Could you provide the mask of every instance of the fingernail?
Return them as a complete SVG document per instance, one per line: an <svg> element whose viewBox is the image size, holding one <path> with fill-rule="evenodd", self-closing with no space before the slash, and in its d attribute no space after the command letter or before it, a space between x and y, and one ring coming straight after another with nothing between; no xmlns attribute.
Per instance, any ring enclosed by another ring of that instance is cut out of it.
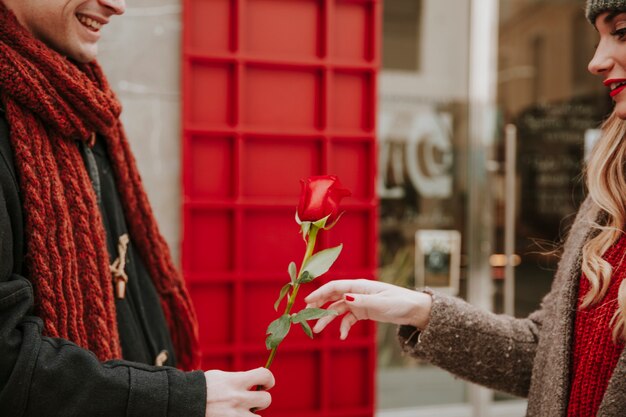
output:
<svg viewBox="0 0 626 417"><path fill-rule="evenodd" d="M353 296L347 295L345 296L345 300L349 302L352 302L356 299Z"/></svg>

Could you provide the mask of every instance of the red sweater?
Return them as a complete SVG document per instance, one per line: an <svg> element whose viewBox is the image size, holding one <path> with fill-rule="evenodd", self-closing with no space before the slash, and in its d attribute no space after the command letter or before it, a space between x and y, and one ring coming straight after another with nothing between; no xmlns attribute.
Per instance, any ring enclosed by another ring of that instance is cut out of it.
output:
<svg viewBox="0 0 626 417"><path fill-rule="evenodd" d="M612 328L610 322L617 308L617 295L620 284L626 275L626 262L622 262L626 253L626 233L602 256L614 267L610 286L605 297L599 304L580 310L580 303L589 290L590 285L585 275L581 274L579 293L579 309L576 314L573 348L572 365L572 378L567 417L592 417L596 416L603 397L614 369L624 347L623 343L614 343L612 339Z"/></svg>

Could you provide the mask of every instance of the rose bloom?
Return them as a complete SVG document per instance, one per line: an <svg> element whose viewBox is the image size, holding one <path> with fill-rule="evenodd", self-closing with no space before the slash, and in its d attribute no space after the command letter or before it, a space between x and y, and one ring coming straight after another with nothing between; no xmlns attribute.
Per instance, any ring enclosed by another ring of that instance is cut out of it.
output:
<svg viewBox="0 0 626 417"><path fill-rule="evenodd" d="M338 178L333 175L318 176L310 177L305 180L301 180L302 189L300 199L297 210L298 216L301 221L307 221L314 222L330 216L326 222L327 225L333 225L341 214L339 207L340 202L343 198L351 195L350 191L343 187Z"/></svg>

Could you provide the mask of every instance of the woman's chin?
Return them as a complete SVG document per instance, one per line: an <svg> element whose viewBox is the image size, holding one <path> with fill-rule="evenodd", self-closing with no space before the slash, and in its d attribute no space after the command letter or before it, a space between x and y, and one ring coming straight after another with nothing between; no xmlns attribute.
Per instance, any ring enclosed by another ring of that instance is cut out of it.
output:
<svg viewBox="0 0 626 417"><path fill-rule="evenodd" d="M619 117L622 120L626 120L626 101L620 101L615 104L615 107L614 112L618 118Z"/></svg>

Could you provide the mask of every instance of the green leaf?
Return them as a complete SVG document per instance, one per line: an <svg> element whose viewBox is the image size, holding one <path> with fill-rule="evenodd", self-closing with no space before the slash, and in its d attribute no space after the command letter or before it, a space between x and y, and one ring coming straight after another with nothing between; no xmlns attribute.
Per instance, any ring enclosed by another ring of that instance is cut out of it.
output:
<svg viewBox="0 0 626 417"><path fill-rule="evenodd" d="M275 311L277 311L279 305L282 300L288 292L292 286L291 282L284 285L281 290L278 299L275 301L274 306Z"/></svg>
<svg viewBox="0 0 626 417"><path fill-rule="evenodd" d="M332 224L328 225L326 225L322 228L325 230L329 230L333 228L339 221L341 218L345 213L345 211L342 211L337 217Z"/></svg>
<svg viewBox="0 0 626 417"><path fill-rule="evenodd" d="M295 262L291 262L288 267L288 272L292 283L295 283L297 278L297 268Z"/></svg>
<svg viewBox="0 0 626 417"><path fill-rule="evenodd" d="M306 237L308 234L312 223L307 221L306 222L302 222L300 223L301 227L301 230L303 237L306 243Z"/></svg>
<svg viewBox="0 0 626 417"><path fill-rule="evenodd" d="M321 318L327 316L334 316L338 315L337 311L333 310L329 310L317 308L308 308L302 310L296 314L291 317L291 321L294 323L301 323L305 322L309 320L313 320Z"/></svg>
<svg viewBox="0 0 626 417"><path fill-rule="evenodd" d="M307 271L304 271L296 282L296 284L305 284L310 282L314 280L315 278L314 276L310 275L311 274Z"/></svg>
<svg viewBox="0 0 626 417"><path fill-rule="evenodd" d="M312 339L313 339L313 335L312 330L309 324L305 321L303 322L300 323L300 324L305 333Z"/></svg>
<svg viewBox="0 0 626 417"><path fill-rule="evenodd" d="M285 314L280 317L272 322L268 327L267 331L266 346L268 350L276 348L284 339L290 330L291 322L290 316Z"/></svg>
<svg viewBox="0 0 626 417"><path fill-rule="evenodd" d="M329 215L315 222L313 222L313 225L321 229L325 227L326 223L330 216L330 213Z"/></svg>
<svg viewBox="0 0 626 417"><path fill-rule="evenodd" d="M336 260L341 252L343 246L341 243L339 246L323 250L317 253L310 258L304 266L304 270L308 272L312 276L316 278L322 275L328 271L332 265Z"/></svg>

